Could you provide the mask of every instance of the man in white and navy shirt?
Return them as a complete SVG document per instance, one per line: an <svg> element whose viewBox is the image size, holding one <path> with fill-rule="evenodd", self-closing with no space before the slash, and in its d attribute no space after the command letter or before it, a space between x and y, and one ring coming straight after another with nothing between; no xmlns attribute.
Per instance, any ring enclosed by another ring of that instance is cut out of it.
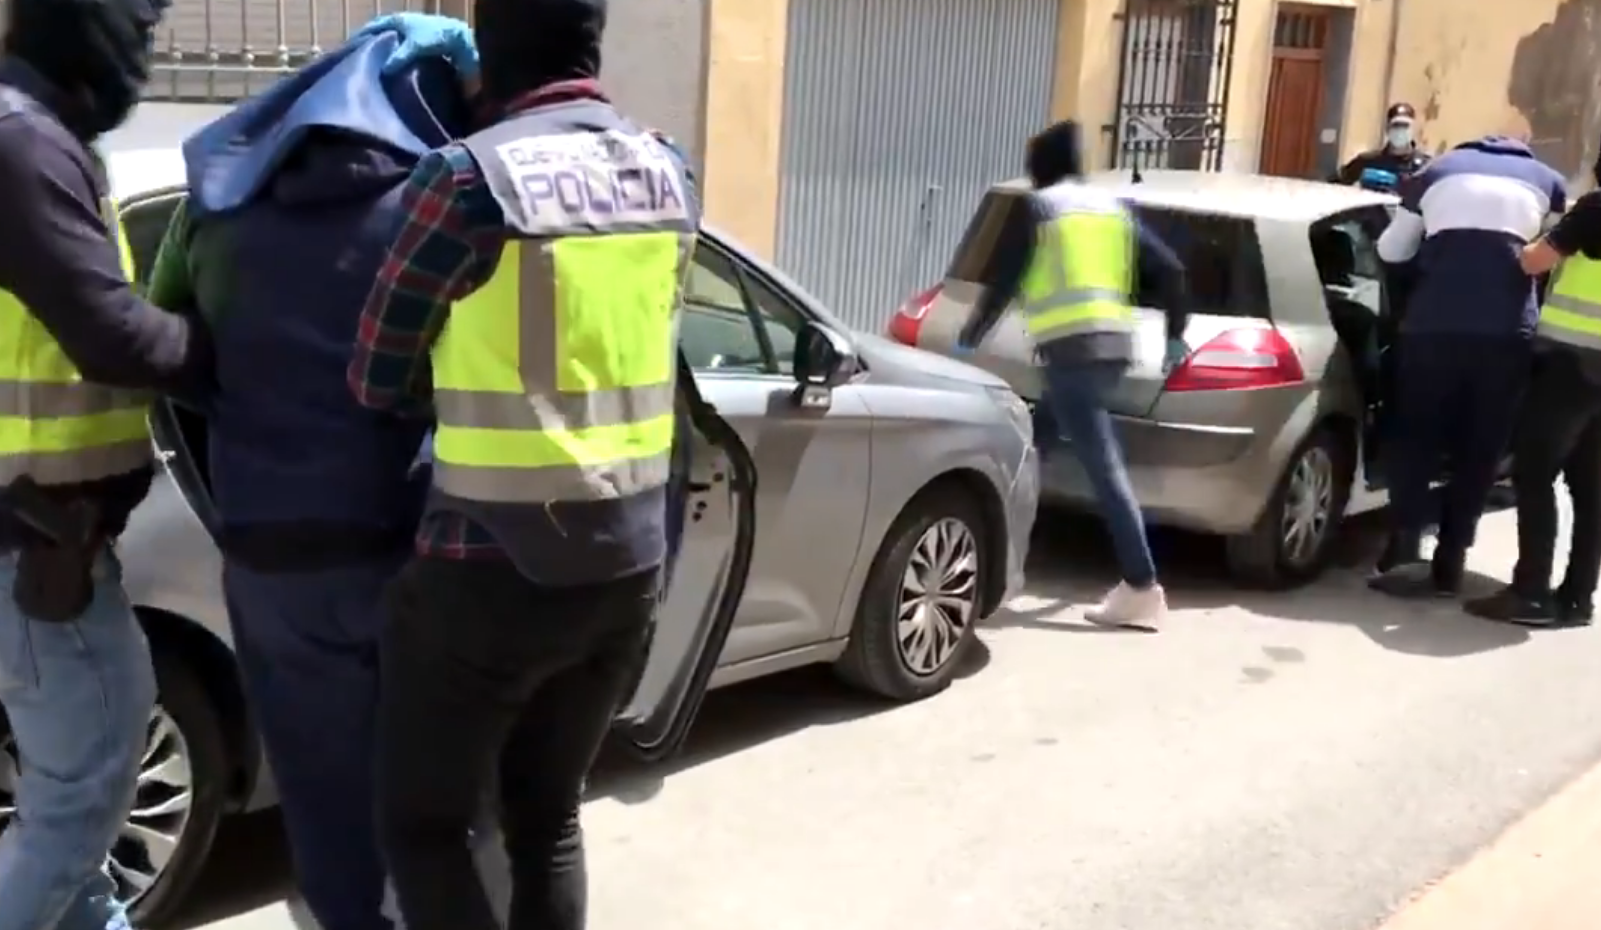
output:
<svg viewBox="0 0 1601 930"><path fill-rule="evenodd" d="M1400 185L1401 207L1378 242L1379 256L1389 263L1415 262L1415 282L1399 325L1395 428L1386 466L1394 524L1387 569L1370 582L1375 589L1401 597L1454 596L1460 587L1465 557L1517 417L1530 372L1537 307L1533 278L1520 266L1521 249L1539 235L1547 218L1566 208L1566 184L1559 173L1537 159L1525 143L1511 138L1488 137L1456 146ZM1421 561L1420 539L1433 514L1428 484L1438 476L1442 457L1448 461L1450 476L1436 551L1430 565Z"/></svg>

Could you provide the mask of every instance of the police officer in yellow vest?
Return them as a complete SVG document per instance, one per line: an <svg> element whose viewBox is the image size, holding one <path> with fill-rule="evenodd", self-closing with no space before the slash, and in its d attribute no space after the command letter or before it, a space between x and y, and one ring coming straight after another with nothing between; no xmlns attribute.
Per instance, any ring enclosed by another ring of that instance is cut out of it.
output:
<svg viewBox="0 0 1601 930"><path fill-rule="evenodd" d="M482 788L496 777L514 888L510 930L580 930L584 923L585 882L578 819L583 780L644 655L666 550L665 497L673 439L679 293L699 215L686 167L668 146L614 109L597 84L605 0L478 0L473 10L484 100L498 121L422 159L401 198L410 213L369 298L350 371L354 392L367 406L405 410L409 400L430 399L437 418L431 495L414 558L390 587L391 615L382 638L378 747L380 838L408 930L498 930L463 837L473 823Z"/></svg>
<svg viewBox="0 0 1601 930"><path fill-rule="evenodd" d="M1581 196L1546 235L1523 249L1522 269L1533 275L1550 274L1538 322L1536 365L1514 443L1513 475L1517 501L1518 557L1511 584L1497 594L1466 604L1466 610L1481 616L1536 626L1588 624L1593 616L1593 600L1601 570L1601 190ZM1572 538L1564 579L1553 589L1551 584L1558 525L1555 483L1559 475L1567 485L1573 507ZM1601 185L1600 162L1593 171Z"/></svg>
<svg viewBox="0 0 1601 930"><path fill-rule="evenodd" d="M14 820L0 813L0 930L91 930L126 927L114 882L100 868L130 809L157 687L145 639L120 585L118 566L109 546L150 486L153 454L146 418L151 388L203 389L210 372L204 331L143 301L129 285L134 263L111 206L104 169L90 148L96 138L119 124L135 105L148 74L153 34L163 4L142 0L9 0L0 74L0 403L0 702L21 762L18 780L0 784L0 811L15 806Z"/></svg>
<svg viewBox="0 0 1601 930"><path fill-rule="evenodd" d="M1182 262L1167 244L1141 225L1116 198L1080 182L1082 173L1078 125L1068 120L1051 126L1029 142L1025 164L1035 191L1017 201L997 236L984 278L985 288L959 343L975 347L1014 302L1036 349L1045 385L1042 418L1035 431L1053 455L1049 435L1054 430L1069 439L1099 502L1121 568L1122 580L1085 618L1098 624L1156 630L1166 612L1165 596L1157 579L1138 503L1130 484L1107 404L1133 358L1134 301L1167 311L1165 367L1177 364L1187 354L1182 340L1189 302Z"/></svg>

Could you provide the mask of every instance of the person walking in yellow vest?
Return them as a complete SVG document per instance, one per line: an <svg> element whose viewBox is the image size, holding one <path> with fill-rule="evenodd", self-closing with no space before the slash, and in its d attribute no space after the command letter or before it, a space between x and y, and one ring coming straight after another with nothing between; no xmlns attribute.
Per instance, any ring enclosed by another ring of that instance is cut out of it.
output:
<svg viewBox="0 0 1601 930"><path fill-rule="evenodd" d="M1543 237L1522 249L1522 270L1532 275L1551 274L1539 314L1535 368L1513 449L1513 475L1517 504L1519 556L1510 586L1464 606L1474 615L1533 626L1580 625L1592 622L1594 596L1601 573L1601 190L1584 194ZM1573 504L1572 539L1564 580L1553 590L1551 584L1558 525L1555 481L1564 478ZM1601 185L1600 161L1592 171Z"/></svg>
<svg viewBox="0 0 1601 930"><path fill-rule="evenodd" d="M110 547L151 485L153 457L147 414L151 388L203 393L210 380L210 352L204 329L144 302L130 286L135 264L109 196L106 172L91 147L97 137L119 125L136 104L148 74L154 31L165 3L156 0L9 0L0 73L0 378L0 706L8 723L0 725L0 751L17 755L16 782L0 784L0 810L15 809L14 819L0 812L0 930L92 930L127 927L113 881L100 868L130 809L157 689L148 647L120 583L120 569Z"/></svg>
<svg viewBox="0 0 1601 930"><path fill-rule="evenodd" d="M1016 305L1035 348L1045 385L1042 401L1055 428L1064 434L1092 484L1118 558L1123 579L1100 604L1086 611L1085 617L1095 624L1157 630L1166 611L1165 595L1158 581L1140 510L1126 471L1107 405L1108 396L1120 383L1133 356L1134 297L1138 284L1157 295L1167 314L1165 366L1174 366L1187 355L1182 338L1187 318L1188 295L1182 263L1166 244L1141 226L1117 198L1082 183L1079 126L1068 120L1051 126L1029 141L1025 165L1035 191L1023 199L997 237L983 293L958 341L963 348L977 346L1009 307ZM1047 437L1044 441L1046 456L1061 449Z"/></svg>
<svg viewBox="0 0 1601 930"><path fill-rule="evenodd" d="M415 555L388 590L390 616L381 636L382 682L378 713L379 835L408 930L499 930L465 841L486 785L496 781L513 886L509 930L581 930L586 890L578 816L583 780L645 655L667 549L666 492L674 440L679 293L700 218L687 168L669 146L616 110L597 84L605 0L477 0L473 10L484 101L496 119L466 139L423 157L401 194L405 220L366 304L349 376L358 401L383 410L429 403L436 418L432 488Z"/></svg>

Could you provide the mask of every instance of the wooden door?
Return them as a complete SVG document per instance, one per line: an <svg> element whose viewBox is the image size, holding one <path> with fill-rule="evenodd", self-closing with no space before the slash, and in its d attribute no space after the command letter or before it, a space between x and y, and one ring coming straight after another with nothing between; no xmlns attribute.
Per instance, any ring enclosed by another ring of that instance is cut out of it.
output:
<svg viewBox="0 0 1601 930"><path fill-rule="evenodd" d="M1317 170L1317 148L1325 86L1325 53L1328 45L1330 17L1327 11L1306 7L1284 6L1278 11L1262 139L1260 169L1263 174L1297 177L1315 177Z"/></svg>

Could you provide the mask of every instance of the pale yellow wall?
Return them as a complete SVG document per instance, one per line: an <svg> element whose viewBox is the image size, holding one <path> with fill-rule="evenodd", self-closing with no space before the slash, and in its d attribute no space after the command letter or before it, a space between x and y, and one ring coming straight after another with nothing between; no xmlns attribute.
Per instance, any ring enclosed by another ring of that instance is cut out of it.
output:
<svg viewBox="0 0 1601 930"><path fill-rule="evenodd" d="M774 254L777 224L784 87L784 69L788 0L708 0L706 101L704 119L704 196L707 219L755 252L768 258Z"/></svg>
<svg viewBox="0 0 1601 930"><path fill-rule="evenodd" d="M1384 0L1402 5L1396 63L1389 97L1410 101L1421 111L1423 138L1432 151L1490 133L1526 135L1543 158L1573 179L1587 177L1601 131L1601 0Z"/></svg>
<svg viewBox="0 0 1601 930"><path fill-rule="evenodd" d="M1096 133L1096 143L1087 152L1094 167L1105 166L1109 152L1108 140L1099 130L1114 120L1121 51L1121 27L1115 17L1124 0L1062 0L1058 41L1058 65L1052 99L1053 118L1076 118ZM1234 33L1234 62L1230 77L1228 114L1225 129L1224 168L1249 172L1257 167L1271 61L1272 30L1277 10L1276 0L1238 0ZM1304 4L1352 8L1355 23L1358 66L1381 71L1390 10L1393 0L1309 0ZM1360 136L1369 144L1376 135L1384 104L1347 95L1346 112L1333 121L1344 130L1348 124L1365 122Z"/></svg>
<svg viewBox="0 0 1601 930"><path fill-rule="evenodd" d="M1381 90L1394 5L1408 0L1299 0L1294 6L1325 7L1349 11L1352 32L1343 113L1328 114L1320 129L1338 129L1341 153L1353 153L1377 143L1386 105ZM1271 0L1241 0L1235 39L1235 59L1226 134L1226 169L1253 172L1259 165L1273 49L1273 31L1281 4Z"/></svg>
<svg viewBox="0 0 1601 930"><path fill-rule="evenodd" d="M1109 147L1101 128L1113 122L1119 69L1120 39L1114 17L1122 5L1122 0L1060 0L1057 58L1051 101L1052 120L1075 119L1086 129L1085 148L1087 167L1098 168L1106 164Z"/></svg>

